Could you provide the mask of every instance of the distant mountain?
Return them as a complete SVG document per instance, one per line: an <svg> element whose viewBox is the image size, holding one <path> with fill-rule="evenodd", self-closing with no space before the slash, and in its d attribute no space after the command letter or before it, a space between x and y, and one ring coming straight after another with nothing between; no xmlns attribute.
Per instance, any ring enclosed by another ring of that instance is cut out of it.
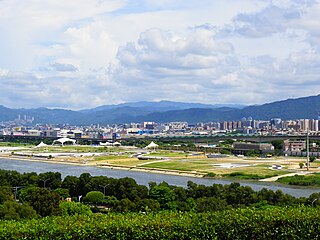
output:
<svg viewBox="0 0 320 240"><path fill-rule="evenodd" d="M26 115L31 116L35 119L34 123L42 123L57 124L61 123L78 124L101 124L124 123L147 121L163 122L178 121L186 121L190 123L214 121L222 121L239 120L243 117L253 117L254 119L269 120L272 118L293 119L310 118L317 118L320 111L320 95L294 99L290 99L266 104L244 107L240 105L216 105L193 103L186 103L166 101L154 102L141 102L127 103L115 105L106 105L91 109L76 111L61 109L35 108L37 109L11 109L0 105L0 121L7 121L17 119L18 115L22 116Z"/></svg>
<svg viewBox="0 0 320 240"><path fill-rule="evenodd" d="M81 111L79 112L85 113L110 110L113 109L128 107L139 109L149 112L162 112L174 110L180 110L194 108L210 108L214 109L215 108L225 107L240 108L238 109L245 107L244 105L236 104L213 104L189 103L179 102L167 101L151 102L145 101L141 101L139 102L135 102L125 103L114 105L105 105L90 109L79 110Z"/></svg>
<svg viewBox="0 0 320 240"><path fill-rule="evenodd" d="M164 122L173 121L187 121L193 123L199 122L240 120L243 117L247 117L251 116L255 119L266 120L270 120L271 118L292 119L303 119L301 118L317 119L320 112L320 95L315 96L305 97L295 99L290 99L261 105L244 107L243 109L224 108L210 109L190 109L174 111L170 111L162 113L151 113L143 117L147 121Z"/></svg>

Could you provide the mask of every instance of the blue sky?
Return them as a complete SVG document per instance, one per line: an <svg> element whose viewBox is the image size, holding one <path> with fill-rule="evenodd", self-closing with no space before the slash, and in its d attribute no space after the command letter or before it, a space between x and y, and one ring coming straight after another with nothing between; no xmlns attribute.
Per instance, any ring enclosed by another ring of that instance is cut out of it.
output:
<svg viewBox="0 0 320 240"><path fill-rule="evenodd" d="M78 109L132 101L152 101L167 100L188 102L258 104L278 100L319 94L320 86L320 1L294 0L209 0L157 0L132 1L126 0L29 0L25 1L13 0L1 0L0 5L0 86L2 90L0 97L0 104L13 108L54 107Z"/></svg>

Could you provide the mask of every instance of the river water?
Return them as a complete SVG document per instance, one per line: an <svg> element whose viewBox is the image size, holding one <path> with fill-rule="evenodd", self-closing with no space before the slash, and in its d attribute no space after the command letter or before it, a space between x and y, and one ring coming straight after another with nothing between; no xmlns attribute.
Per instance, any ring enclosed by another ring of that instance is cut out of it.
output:
<svg viewBox="0 0 320 240"><path fill-rule="evenodd" d="M23 160L15 160L0 158L0 169L9 170L15 170L21 173L26 172L34 172L38 173L49 172L60 172L63 178L68 175L79 176L83 173L89 173L93 176L105 176L113 178L118 178L129 177L135 179L138 184L147 185L151 181L159 183L164 181L171 185L186 187L188 180L198 184L208 185L217 184L229 184L233 182L238 182L244 186L249 186L256 191L266 188L274 191L279 190L296 197L308 197L311 193L320 192L320 188L292 187L285 186L273 183L261 182L251 182L245 181L225 180L211 179L187 177L145 172L131 171L105 168L101 168L94 166L82 166L70 164L63 164L39 162Z"/></svg>

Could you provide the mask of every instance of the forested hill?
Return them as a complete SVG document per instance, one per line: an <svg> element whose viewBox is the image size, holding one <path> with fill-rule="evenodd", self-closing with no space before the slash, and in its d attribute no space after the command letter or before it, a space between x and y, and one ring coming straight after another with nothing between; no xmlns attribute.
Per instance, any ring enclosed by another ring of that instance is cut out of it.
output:
<svg viewBox="0 0 320 240"><path fill-rule="evenodd" d="M7 121L17 119L20 114L21 119L26 115L34 118L34 123L48 123L55 124L59 123L63 124L67 123L72 124L101 124L124 123L147 121L163 122L178 121L186 121L190 123L214 121L222 121L239 120L243 117L253 117L254 119L269 120L272 118L293 119L300 119L304 118L317 119L320 112L320 95L301 98L291 99L258 105L244 107L239 105L224 105L226 106L216 105L185 103L171 102L166 101L158 102L143 102L114 105L106 105L95 108L78 111L59 109L38 108L36 109L10 109L0 105L0 121Z"/></svg>
<svg viewBox="0 0 320 240"><path fill-rule="evenodd" d="M249 106L242 109L227 108L205 109L201 109L195 108L176 111L172 111L152 113L143 117L145 120L158 122L181 121L187 121L193 123L199 122L233 120L239 120L243 117L253 117L254 119L269 120L272 118L293 119L301 119L306 118L313 119L317 119L320 112L320 95L313 96L274 102L256 106Z"/></svg>

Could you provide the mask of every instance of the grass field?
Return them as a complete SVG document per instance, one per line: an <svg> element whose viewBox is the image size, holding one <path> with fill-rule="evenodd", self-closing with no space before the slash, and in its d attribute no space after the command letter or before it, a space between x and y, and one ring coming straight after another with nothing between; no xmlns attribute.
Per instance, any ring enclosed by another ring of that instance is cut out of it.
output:
<svg viewBox="0 0 320 240"><path fill-rule="evenodd" d="M75 153L75 155L69 157L62 154L53 158L59 160L83 163L94 165L99 164L107 164L117 166L148 169L172 170L194 172L206 174L211 173L217 177L240 178L249 178L256 179L287 174L288 173L305 171L305 168L300 170L299 163L305 163L305 158L293 157L278 157L268 158L246 157L227 156L224 158L208 158L202 153L196 153L192 155L183 151L157 150L143 156L160 157L166 158L161 160L157 159L139 160L130 156L134 154L138 154L146 151L143 149L139 149L120 147L84 146L49 146L41 148L32 148L21 150L27 153ZM316 161L311 164L310 172L320 172L320 162ZM282 170L273 170L269 168L273 164L282 165ZM98 156L86 155L81 153L103 153L106 155ZM6 143L0 143L0 146L7 146ZM16 144L11 145L16 147ZM79 152L81 156L79 158Z"/></svg>
<svg viewBox="0 0 320 240"><path fill-rule="evenodd" d="M33 145L26 143L22 143L6 142L0 142L0 147L32 147Z"/></svg>
<svg viewBox="0 0 320 240"><path fill-rule="evenodd" d="M156 152L152 152L148 154L145 155L147 156L151 156L168 157L184 157L188 154L187 153L179 151L160 151L162 150Z"/></svg>

